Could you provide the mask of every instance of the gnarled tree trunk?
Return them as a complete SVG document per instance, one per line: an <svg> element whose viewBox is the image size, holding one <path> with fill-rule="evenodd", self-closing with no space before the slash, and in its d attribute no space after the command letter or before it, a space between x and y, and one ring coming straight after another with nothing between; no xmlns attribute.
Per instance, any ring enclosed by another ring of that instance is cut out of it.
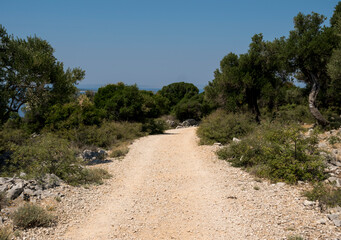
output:
<svg viewBox="0 0 341 240"><path fill-rule="evenodd" d="M312 84L312 88L309 95L309 109L314 118L315 118L320 125L325 126L329 124L329 123L322 115L315 105L317 96L320 89L320 87L317 78L314 74L310 74Z"/></svg>

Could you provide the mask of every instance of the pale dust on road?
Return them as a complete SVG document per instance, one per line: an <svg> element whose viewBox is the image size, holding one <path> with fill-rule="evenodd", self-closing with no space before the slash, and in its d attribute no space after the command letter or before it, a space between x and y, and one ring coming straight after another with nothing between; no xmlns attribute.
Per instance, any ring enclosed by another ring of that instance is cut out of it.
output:
<svg viewBox="0 0 341 240"><path fill-rule="evenodd" d="M109 169L114 176L110 181L110 192L97 197L101 200L100 206L83 215L81 222L70 227L60 239L101 239L219 239L284 239L290 235L298 235L303 236L307 239L328 239L332 236L340 236L339 231L328 222L324 225L317 225L316 220L325 217L313 209L304 209L299 192L296 188L289 186L279 186L265 182L256 182L246 173L239 169L230 167L228 163L217 160L211 146L198 146L196 128L169 130L167 134L144 137L134 142L119 169ZM256 185L261 189L255 190Z"/></svg>

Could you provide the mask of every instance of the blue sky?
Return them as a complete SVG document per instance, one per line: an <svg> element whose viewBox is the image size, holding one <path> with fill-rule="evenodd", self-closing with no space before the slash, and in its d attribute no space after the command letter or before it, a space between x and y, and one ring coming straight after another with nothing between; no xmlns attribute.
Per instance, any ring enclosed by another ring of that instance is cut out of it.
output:
<svg viewBox="0 0 341 240"><path fill-rule="evenodd" d="M0 22L10 34L23 38L29 35L36 35L48 41L55 50L55 56L68 67L80 67L86 71L86 78L80 83L80 87L90 87L94 85L104 85L110 83L123 82L127 84L136 84L140 87L147 88L158 88L171 83L181 81L190 82L202 89L213 77L213 71L219 67L219 63L223 56L230 52L240 54L246 52L252 36L257 33L263 33L266 40L271 40L277 37L286 36L293 27L293 18L298 12L309 13L313 11L324 15L329 18L332 14L337 0L223 0L167 0L116 0L108 1L100 0L94 1L58 0L16 0L10 1L0 0Z"/></svg>

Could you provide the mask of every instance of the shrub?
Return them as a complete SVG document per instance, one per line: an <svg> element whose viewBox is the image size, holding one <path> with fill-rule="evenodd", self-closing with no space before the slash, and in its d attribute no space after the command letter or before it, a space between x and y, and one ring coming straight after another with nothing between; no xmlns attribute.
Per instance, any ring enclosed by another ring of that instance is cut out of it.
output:
<svg viewBox="0 0 341 240"><path fill-rule="evenodd" d="M64 129L56 132L56 134L71 141L75 146L82 149L82 148L94 146L94 147L109 148L119 142L135 139L144 135L142 131L142 124L138 123L120 122L109 122L105 121L99 126L87 126L83 125L78 128L74 129L66 130Z"/></svg>
<svg viewBox="0 0 341 240"><path fill-rule="evenodd" d="M290 236L286 239L291 240L304 240L304 238L298 235L294 235L296 236Z"/></svg>
<svg viewBox="0 0 341 240"><path fill-rule="evenodd" d="M24 229L38 227L46 227L50 226L54 223L56 222L56 218L50 214L44 209L41 207L37 205L31 204L25 204L17 209L13 214L12 219L13 217L13 224L18 227Z"/></svg>
<svg viewBox="0 0 341 240"><path fill-rule="evenodd" d="M333 145L337 143L341 143L341 138L337 136L332 136L328 138L328 140L329 144Z"/></svg>
<svg viewBox="0 0 341 240"><path fill-rule="evenodd" d="M129 150L128 146L129 142L125 142L118 144L119 145L113 147L111 152L110 157L116 158L124 156L129 152Z"/></svg>
<svg viewBox="0 0 341 240"><path fill-rule="evenodd" d="M0 192L0 210L9 205L9 200L6 196L6 192Z"/></svg>
<svg viewBox="0 0 341 240"><path fill-rule="evenodd" d="M143 97L136 85L128 86L124 85L124 83L120 82L116 84L110 84L104 87L99 88L97 92L94 97L95 106L100 109L104 109L106 111L106 115L107 119L113 120L134 121L140 121L143 117L142 104L143 106Z"/></svg>
<svg viewBox="0 0 341 240"><path fill-rule="evenodd" d="M190 98L185 97L176 105L174 107L173 111L176 117L181 121L183 121L187 119L194 119L199 121L201 118L207 115L212 111L213 107L212 105L205 101L203 92L202 94L195 95Z"/></svg>
<svg viewBox="0 0 341 240"><path fill-rule="evenodd" d="M12 239L11 235L12 237L12 232L10 228L8 227L1 227L0 230L0 240L10 240Z"/></svg>
<svg viewBox="0 0 341 240"><path fill-rule="evenodd" d="M147 133L150 134L162 134L167 129L167 125L165 121L161 119L148 119L143 123L142 127L142 131Z"/></svg>
<svg viewBox="0 0 341 240"><path fill-rule="evenodd" d="M59 104L53 105L47 115L45 123L52 129L66 129L77 128L80 124L89 125L99 125L105 116L105 110L96 108L92 102L84 95L81 95L78 100L78 102L71 102L63 105Z"/></svg>
<svg viewBox="0 0 341 240"><path fill-rule="evenodd" d="M317 140L316 136L309 137L305 137L300 133L300 129L296 126L285 126L265 124L257 129L254 133L248 136L238 143L233 143L229 146L218 151L218 155L221 159L225 159L232 163L233 166L245 168L258 177L265 177L275 181L284 181L290 183L294 183L299 180L306 181L317 181L325 179L324 170L324 163L319 154L317 147Z"/></svg>
<svg viewBox="0 0 341 240"><path fill-rule="evenodd" d="M330 207L332 207L341 206L341 189L336 188L332 186L322 183L319 183L315 184L312 190L304 192L304 196L305 196L311 201L316 201L318 200L320 205L324 205Z"/></svg>
<svg viewBox="0 0 341 240"><path fill-rule="evenodd" d="M170 103L170 107L174 106L181 101L184 97L189 98L198 94L199 90L196 86L191 83L180 82L176 82L163 87L159 92L158 90L158 94L169 99Z"/></svg>
<svg viewBox="0 0 341 240"><path fill-rule="evenodd" d="M99 168L90 168L92 169L87 168L83 168L81 171L74 174L68 176L67 181L70 185L77 186L81 185L94 184L99 184L97 185L103 184L103 179L107 179L111 178L111 175L106 170Z"/></svg>
<svg viewBox="0 0 341 240"><path fill-rule="evenodd" d="M234 137L238 138L246 135L252 131L255 127L255 123L250 115L246 114L228 114L222 110L218 110L205 118L204 118L198 129L197 133L200 138L200 144L212 144L218 142L225 144L231 141Z"/></svg>
<svg viewBox="0 0 341 240"><path fill-rule="evenodd" d="M70 145L67 140L59 138L52 134L48 133L30 139L23 145L18 147L16 151L14 152L9 166L12 172L18 171L22 171L33 177L38 178L45 176L47 173L56 175L62 179L66 179L68 175L79 171L80 163L76 160L75 153L70 147Z"/></svg>
<svg viewBox="0 0 341 240"><path fill-rule="evenodd" d="M278 110L274 112L271 119L282 123L314 123L314 119L311 114L309 110L308 106L304 105L289 104L284 106L280 106Z"/></svg>

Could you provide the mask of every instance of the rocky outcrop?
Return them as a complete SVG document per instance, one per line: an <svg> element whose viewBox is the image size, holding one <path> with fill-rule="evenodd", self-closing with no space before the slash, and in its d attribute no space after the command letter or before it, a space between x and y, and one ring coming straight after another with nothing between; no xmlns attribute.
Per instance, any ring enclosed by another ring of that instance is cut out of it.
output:
<svg viewBox="0 0 341 240"><path fill-rule="evenodd" d="M188 119L186 120L181 123L176 127L177 129L182 128L190 127L194 126L198 126L198 122L194 119Z"/></svg>
<svg viewBox="0 0 341 240"><path fill-rule="evenodd" d="M26 198L33 197L43 198L47 194L46 190L60 186L62 184L62 180L53 174L46 174L42 179L38 180L25 180L20 178L12 177L14 178L0 177L0 192L5 192L7 197L11 200L13 200L17 198L26 196Z"/></svg>
<svg viewBox="0 0 341 240"><path fill-rule="evenodd" d="M79 157L80 157L89 165L93 165L107 162L110 161L105 158L108 156L108 152L102 149L96 150L92 150L86 149L81 153Z"/></svg>

